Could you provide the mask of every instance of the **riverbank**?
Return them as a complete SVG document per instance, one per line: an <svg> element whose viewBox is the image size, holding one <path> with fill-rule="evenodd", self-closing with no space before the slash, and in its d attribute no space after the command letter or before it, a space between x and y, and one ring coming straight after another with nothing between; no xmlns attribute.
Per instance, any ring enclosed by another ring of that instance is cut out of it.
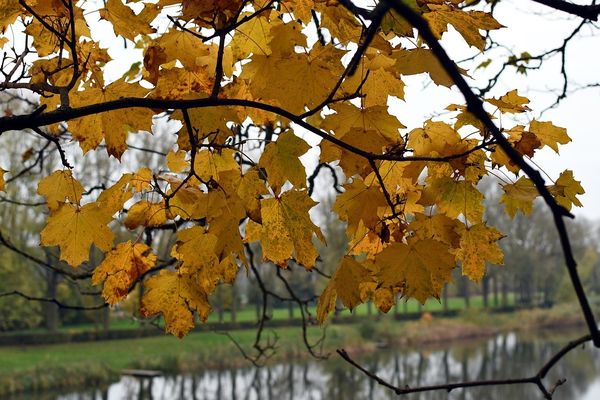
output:
<svg viewBox="0 0 600 400"><path fill-rule="evenodd" d="M210 368L230 368L249 363L227 336L213 332L201 332L192 334L181 340L168 336L164 336L126 340L34 346L15 346L0 348L0 396L23 391L46 390L51 388L106 385L117 378L120 371L125 368L157 369L167 373L189 372ZM458 317L450 319L433 317L426 313L419 321L399 322L386 315L359 323L347 325L328 325L324 344L324 352L333 352L336 348L343 347L352 351L371 352L382 346L412 348L433 345L437 343L482 338L509 331L531 332L579 326L583 321L576 305L564 305L547 310L523 310L508 314L489 314L479 311L461 313ZM264 333L271 339L278 337L278 349L269 362L274 362L285 359L310 357L303 344L300 327L267 329ZM252 330L231 332L232 336L243 349L251 354L256 332ZM309 329L309 337L313 340L318 340L322 329L314 327Z"/></svg>

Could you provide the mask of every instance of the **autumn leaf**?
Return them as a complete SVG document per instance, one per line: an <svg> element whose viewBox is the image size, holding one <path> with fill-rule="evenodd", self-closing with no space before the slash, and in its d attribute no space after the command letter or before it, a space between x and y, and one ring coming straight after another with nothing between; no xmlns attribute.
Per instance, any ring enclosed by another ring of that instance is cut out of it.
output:
<svg viewBox="0 0 600 400"><path fill-rule="evenodd" d="M294 256L295 260L307 268L312 268L318 255L313 242L313 236L316 235L321 241L325 241L319 229L310 219L307 211L317 204L307 196L306 192L293 190L285 192L278 198L265 199L261 200L262 228L260 232L260 236L263 247L263 257L285 268L288 260Z"/></svg>
<svg viewBox="0 0 600 400"><path fill-rule="evenodd" d="M553 194L557 202L567 210L571 210L572 206L582 207L582 204L576 196L585 194L585 191L579 181L575 180L572 170L565 170L560 175L555 184L549 187L550 192Z"/></svg>
<svg viewBox="0 0 600 400"><path fill-rule="evenodd" d="M186 152L181 150L176 152L175 151L171 151L167 154L166 159L167 167L173 172L179 173L184 171L189 167L189 163L186 160Z"/></svg>
<svg viewBox="0 0 600 400"><path fill-rule="evenodd" d="M153 113L149 110L139 109L129 109L95 114L70 121L69 126L75 138L84 152L96 149L101 142L105 139L108 153L119 160L127 148L126 142L129 132L146 131L151 131ZM72 106L80 107L100 102L110 101L125 97L144 97L148 91L136 83L132 85L121 80L112 83L104 88L94 87L89 87L82 91L74 92L71 98Z"/></svg>
<svg viewBox="0 0 600 400"><path fill-rule="evenodd" d="M155 203L144 200L136 203L129 208L124 224L129 229L134 229L140 226L150 227L164 224L167 220L166 208L164 203Z"/></svg>
<svg viewBox="0 0 600 400"><path fill-rule="evenodd" d="M497 264L503 264L503 253L497 243L504 235L494 228L488 226L484 223L480 223L469 227L461 224L457 230L460 236L460 246L455 252L457 261L460 261L462 265L462 274L468 277L475 282L480 282L484 275L486 262Z"/></svg>
<svg viewBox="0 0 600 400"><path fill-rule="evenodd" d="M384 249L376 258L375 263L379 268L377 278L384 287L401 287L403 296L410 298L414 298L423 304L430 297L439 298L444 284L452 280L451 273L455 266L454 256L449 251L448 245L432 239L411 239L406 243L394 243Z"/></svg>
<svg viewBox="0 0 600 400"><path fill-rule="evenodd" d="M531 180L525 177L521 177L513 184L506 184L502 186L504 193L501 198L501 202L505 204L506 213L513 219L517 211L521 211L525 215L529 215L533 209L533 202L539 195L537 189Z"/></svg>
<svg viewBox="0 0 600 400"><path fill-rule="evenodd" d="M568 136L565 128L558 127L550 122L541 122L534 119L530 124L529 131L535 135L539 139L542 144L551 148L557 153L559 153L558 144L568 144L572 139Z"/></svg>
<svg viewBox="0 0 600 400"><path fill-rule="evenodd" d="M194 326L194 312L198 315L202 321L206 320L212 309L209 303L207 294L203 292L193 275L187 275L163 269L159 274L151 277L145 281L146 292L144 294L140 311L143 316L148 317L159 314L165 319L165 330L180 338L186 335Z"/></svg>
<svg viewBox="0 0 600 400"><path fill-rule="evenodd" d="M528 104L530 100L525 97L518 95L517 89L515 89L498 98L486 99L487 102L497 107L501 112L510 113L519 113L532 110L525 104Z"/></svg>
<svg viewBox="0 0 600 400"><path fill-rule="evenodd" d="M150 22L158 16L158 9L151 4L145 3L144 8L137 16L132 9L123 4L121 0L107 0L106 5L100 12L101 18L111 22L116 34L124 37L132 41L140 34L150 34L156 31L150 27Z"/></svg>
<svg viewBox="0 0 600 400"><path fill-rule="evenodd" d="M275 188L275 191L283 186L286 181L288 181L298 188L303 188L306 184L306 175L304 167L298 158L308 151L310 147L304 140L298 137L293 132L286 132L279 136L276 142L269 143L261 157L259 166L266 169L267 174L267 178L271 186Z"/></svg>
<svg viewBox="0 0 600 400"><path fill-rule="evenodd" d="M337 196L333 211L337 213L341 219L348 222L349 230L351 234L356 231L360 222L369 228L374 228L382 219L384 212L388 205L384 196L380 188L376 185L366 186L362 180L356 179L350 184L345 186L345 191L341 195Z"/></svg>
<svg viewBox="0 0 600 400"><path fill-rule="evenodd" d="M435 199L440 212L451 218L456 218L460 215L475 223L482 221L484 208L483 203L483 195L472 183L465 180L456 181L449 178L440 178L431 181L431 186L426 187Z"/></svg>
<svg viewBox="0 0 600 400"><path fill-rule="evenodd" d="M109 305L113 305L124 299L127 295L132 285L145 273L155 266L158 257L152 252L150 247L142 243L135 243L130 241L119 244L107 254L101 264L94 269L92 280L93 285L104 283L102 295Z"/></svg>
<svg viewBox="0 0 600 400"><path fill-rule="evenodd" d="M38 185L37 193L45 197L48 207L51 211L55 211L63 204L67 202L78 205L85 190L78 180L73 177L71 170L60 170L53 173L41 180Z"/></svg>
<svg viewBox="0 0 600 400"><path fill-rule="evenodd" d="M360 284L366 282L373 282L370 271L352 257L344 256L341 261L320 297L317 306L317 319L322 324L325 322L328 316L335 308L337 297L341 300L343 304L351 310L363 302L360 296Z"/></svg>
<svg viewBox="0 0 600 400"><path fill-rule="evenodd" d="M60 250L60 259L75 268L89 259L90 249L92 245L103 251L107 251L112 248L114 235L107 225L110 220L97 203L90 203L80 207L72 204L64 203L48 217L47 225L41 232L40 241L43 246L58 246Z"/></svg>
<svg viewBox="0 0 600 400"><path fill-rule="evenodd" d="M430 4L427 5L431 11L423 14L423 18L428 22L433 33L440 39L443 33L447 31L447 25L450 24L460 33L468 44L477 48L483 52L485 45L485 38L481 35L480 30L495 30L503 27L499 22L494 19L492 15L481 11L464 11L452 6L445 4Z"/></svg>

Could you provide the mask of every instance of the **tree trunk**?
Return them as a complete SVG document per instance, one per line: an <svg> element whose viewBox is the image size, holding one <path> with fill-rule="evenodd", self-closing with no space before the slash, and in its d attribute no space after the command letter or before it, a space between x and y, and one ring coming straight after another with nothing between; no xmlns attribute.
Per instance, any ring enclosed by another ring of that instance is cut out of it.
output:
<svg viewBox="0 0 600 400"><path fill-rule="evenodd" d="M449 286L445 285L443 291L443 295L442 299L443 307L444 312L448 312L449 307L448 306L448 287Z"/></svg>
<svg viewBox="0 0 600 400"><path fill-rule="evenodd" d="M485 276L482 280L482 291L483 303L483 307L487 309L489 306L488 298L489 296L489 276Z"/></svg>
<svg viewBox="0 0 600 400"><path fill-rule="evenodd" d="M496 309L499 305L498 286L498 274L495 274L493 278L493 291L494 307L496 307Z"/></svg>
<svg viewBox="0 0 600 400"><path fill-rule="evenodd" d="M45 325L46 329L50 332L57 332L60 322L59 308L57 304L45 302L43 308L44 306L44 315ZM46 288L45 297L51 299L55 299L57 294L57 290L58 282L59 275L53 271L49 271L46 276Z"/></svg>
<svg viewBox="0 0 600 400"><path fill-rule="evenodd" d="M468 278L464 277L463 277L461 281L462 285L462 293L465 303L465 308L469 309L470 307L470 294Z"/></svg>
<svg viewBox="0 0 600 400"><path fill-rule="evenodd" d="M231 306L231 322L235 323L237 320L237 293L235 281L234 281L231 286L232 299Z"/></svg>
<svg viewBox="0 0 600 400"><path fill-rule="evenodd" d="M506 277L503 277L501 286L502 296L502 307L508 307L508 286L506 281Z"/></svg>

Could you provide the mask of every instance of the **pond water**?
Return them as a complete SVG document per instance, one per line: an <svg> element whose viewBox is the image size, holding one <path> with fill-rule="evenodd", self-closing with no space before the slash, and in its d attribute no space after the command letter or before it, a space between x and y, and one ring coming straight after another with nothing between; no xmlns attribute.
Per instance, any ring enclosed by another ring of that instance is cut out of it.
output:
<svg viewBox="0 0 600 400"><path fill-rule="evenodd" d="M155 378L150 389L146 384L141 392L139 380L126 377L104 389L51 395L19 396L18 400L40 399L49 400L174 400L178 399L205 400L211 399L242 400L260 399L269 400L288 399L292 400L347 399L366 400L399 398L349 365L336 354L332 354L328 361L305 360L274 364L258 369L250 367L234 369L210 369L191 374ZM510 333L488 339L457 343L450 343L446 346L429 347L418 350L384 349L372 354L357 355L353 358L371 371L376 371L383 378L395 385L421 386L456 381L490 379L531 376L561 347L576 337L577 333L561 333L532 338ZM600 353L589 344L573 351L554 367L545 382L550 386L560 378L566 378L566 383L557 388L553 399L560 400L574 399L589 400L600 400ZM413 400L462 399L542 399L541 394L533 384L453 390L449 393L442 391L408 395L400 398Z"/></svg>

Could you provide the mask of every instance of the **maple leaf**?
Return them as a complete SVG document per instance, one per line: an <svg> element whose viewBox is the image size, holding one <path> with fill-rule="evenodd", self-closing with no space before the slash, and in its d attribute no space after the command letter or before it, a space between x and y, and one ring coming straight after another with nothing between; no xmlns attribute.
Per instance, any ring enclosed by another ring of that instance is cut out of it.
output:
<svg viewBox="0 0 600 400"><path fill-rule="evenodd" d="M565 128L558 127L550 122L541 122L534 119L530 124L529 131L535 135L543 145L549 146L551 148L557 153L559 153L558 144L568 144L572 139L568 136Z"/></svg>
<svg viewBox="0 0 600 400"><path fill-rule="evenodd" d="M567 210L571 210L572 206L582 207L582 204L576 195L582 195L586 193L579 181L575 180L571 170L565 170L560 175L555 184L549 187L550 192L554 195L557 202Z"/></svg>
<svg viewBox="0 0 600 400"><path fill-rule="evenodd" d="M507 184L502 186L504 193L501 198L501 202L505 204L506 213L513 219L517 211L521 211L524 215L528 215L532 212L533 206L533 202L539 195L537 189L531 180L525 177L521 177L513 184Z"/></svg>
<svg viewBox="0 0 600 400"><path fill-rule="evenodd" d="M132 41L140 34L150 34L156 31L149 25L158 15L159 9L155 7L151 4L145 3L144 8L137 16L132 9L123 4L121 0L107 0L105 7L99 11L100 17L111 22L116 34L124 37Z"/></svg>
<svg viewBox="0 0 600 400"><path fill-rule="evenodd" d="M486 99L487 102L497 107L501 111L507 113L519 113L532 110L525 104L528 104L530 100L525 97L518 95L517 89L515 89L498 98Z"/></svg>
<svg viewBox="0 0 600 400"><path fill-rule="evenodd" d="M219 261L215 253L215 249L218 239L218 237L210 233L204 228L200 226L195 226L178 232L177 235L178 240L173 249L173 255L181 262L180 271L189 274L197 272L203 269L210 268L212 264L218 264Z"/></svg>
<svg viewBox="0 0 600 400"><path fill-rule="evenodd" d="M431 185L425 188L431 193L435 200L440 211L450 218L456 218L461 214L470 221L474 222L478 222L482 221L484 208L483 203L483 195L472 183L465 180L456 181L449 178L441 178L431 180Z"/></svg>
<svg viewBox="0 0 600 400"><path fill-rule="evenodd" d="M401 287L403 296L412 297L423 303L430 297L439 298L444 284L452 280L451 273L455 266L455 260L448 246L442 242L431 239L411 239L407 244L401 243L394 243L384 249L375 259L375 264L380 268L376 278L386 287Z"/></svg>
<svg viewBox="0 0 600 400"><path fill-rule="evenodd" d="M307 211L317 204L302 191L293 190L282 193L281 197L261 200L261 207L262 227L259 234L263 247L263 257L281 266L286 266L289 259L295 256L295 260L307 268L312 268L318 255L312 240L314 233L324 243L324 239L319 229L310 219Z"/></svg>
<svg viewBox="0 0 600 400"><path fill-rule="evenodd" d="M288 181L298 188L306 187L306 175L304 167L298 158L309 150L310 146L302 139L291 132L286 132L278 137L277 141L267 144L265 150L260 159L259 166L265 168L267 174L267 178L270 184L276 191L283 186L286 181Z"/></svg>
<svg viewBox="0 0 600 400"><path fill-rule="evenodd" d="M381 220L383 216L383 211L389 207L379 186L373 185L367 187L363 181L359 179L355 179L351 184L345 186L345 191L341 195L337 196L333 211L337 213L341 219L347 221L349 227L348 232L352 235L356 230L361 221L367 228L374 228Z"/></svg>
<svg viewBox="0 0 600 400"><path fill-rule="evenodd" d="M48 207L51 211L55 211L64 203L68 201L73 204L80 204L82 194L86 191L77 179L73 178L71 170L65 170L61 171L56 171L43 179L38 184L37 193L45 197Z"/></svg>
<svg viewBox="0 0 600 400"><path fill-rule="evenodd" d="M119 159L127 147L126 141L129 133L140 130L151 131L151 118L153 114L151 111L142 109L127 109L96 114L77 119L69 122L69 126L83 151L86 152L95 148L105 139L108 153ZM121 80L112 83L104 88L90 87L82 91L74 92L71 97L72 106L80 107L100 102L105 102L125 97L144 97L148 91L137 84L130 84Z"/></svg>
<svg viewBox="0 0 600 400"><path fill-rule="evenodd" d="M247 80L250 92L257 98L269 100L292 112L300 112L304 110L304 106L313 107L325 100L335 85L343 69L340 60L344 52L328 45L322 49L315 48L307 53L298 53L276 52L272 45L273 54L268 55L254 54L252 61L243 67L241 78ZM295 93L291 97L290 93Z"/></svg>
<svg viewBox="0 0 600 400"><path fill-rule="evenodd" d="M399 130L405 128L395 116L389 114L386 106L376 106L365 108L360 108L350 104L342 103L331 107L336 113L327 115L321 124L321 128L335 133L336 137L341 138L347 133L358 128L362 130L365 136L371 132L375 132L388 143L395 145L402 144L402 139L399 134Z"/></svg>
<svg viewBox="0 0 600 400"><path fill-rule="evenodd" d="M395 51L392 55L396 62L393 68L400 74L409 75L424 73L428 73L433 82L446 87L450 87L454 85L454 81L447 73L437 58L430 49L420 48L415 49ZM459 68L460 73L467 75L467 71Z"/></svg>
<svg viewBox="0 0 600 400"><path fill-rule="evenodd" d="M460 235L460 246L455 252L457 261L460 261L462 265L462 274L468 277L475 282L480 282L485 273L485 266L486 262L497 264L503 264L503 252L496 242L505 236L494 228L488 226L484 223L480 223L469 227L461 224L457 230Z"/></svg>
<svg viewBox="0 0 600 400"><path fill-rule="evenodd" d="M370 271L352 257L344 256L340 262L331 278L319 298L317 306L317 319L321 324L325 322L328 316L335 308L337 297L341 300L343 304L351 310L363 302L361 298L359 288L361 283L368 282L373 282Z"/></svg>
<svg viewBox="0 0 600 400"><path fill-rule="evenodd" d="M221 152L201 151L196 154L194 162L194 171L205 183L213 179L218 181L220 173L228 171L239 171L240 167L234 157L236 153L230 149L225 149Z"/></svg>
<svg viewBox="0 0 600 400"><path fill-rule="evenodd" d="M186 335L194 326L194 312L196 312L202 321L205 321L212 309L208 301L208 296L200 287L193 275L180 274L174 271L162 270L159 274L149 278L144 283L146 290L143 297L140 312L143 316L148 317L161 313L165 321L165 330L180 338Z"/></svg>
<svg viewBox="0 0 600 400"><path fill-rule="evenodd" d="M0 33L4 33L7 27L16 21L16 20L22 12L22 6L20 5L18 0L0 0Z"/></svg>
<svg viewBox="0 0 600 400"><path fill-rule="evenodd" d="M46 227L40 232L41 244L45 246L58 246L60 250L60 259L66 262L73 267L78 266L89 259L90 247L94 245L103 252L112 249L114 235L107 225L110 220L97 203L90 203L81 207L67 203L63 204L49 216Z"/></svg>
<svg viewBox="0 0 600 400"><path fill-rule="evenodd" d="M423 18L427 20L433 33L440 39L442 35L447 29L447 25L450 24L460 33L468 44L477 48L483 52L485 45L485 38L481 35L480 30L494 30L504 27L489 14L481 11L464 11L446 4L430 4L427 5L431 11L423 14Z"/></svg>
<svg viewBox="0 0 600 400"><path fill-rule="evenodd" d="M116 248L110 251L100 265L95 268L92 278L92 284L97 285L103 282L104 285L102 294L107 303L112 305L116 304L126 297L131 287L141 276L152 268L156 264L157 256L152 252L150 247L142 243L133 243L131 240L126 242L118 244Z"/></svg>
<svg viewBox="0 0 600 400"><path fill-rule="evenodd" d="M167 220L166 208L164 202L156 203L144 200L136 203L129 208L124 224L129 229L134 229L137 227L142 226L149 227L163 225Z"/></svg>
<svg viewBox="0 0 600 400"><path fill-rule="evenodd" d="M167 154L166 159L167 167L172 171L177 173L182 172L189 167L189 162L186 161L186 152L181 150L176 152L172 150Z"/></svg>

